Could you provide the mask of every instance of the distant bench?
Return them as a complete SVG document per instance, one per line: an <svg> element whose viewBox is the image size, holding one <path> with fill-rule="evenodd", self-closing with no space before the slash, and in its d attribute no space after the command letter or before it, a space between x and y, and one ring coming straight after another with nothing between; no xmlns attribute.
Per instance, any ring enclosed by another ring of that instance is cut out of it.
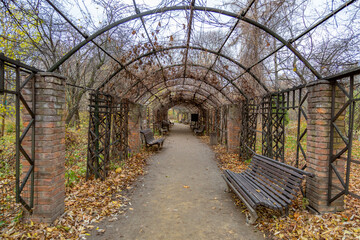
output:
<svg viewBox="0 0 360 240"><path fill-rule="evenodd" d="M165 139L166 138L162 138L156 139L155 140L154 135L151 129L143 129L145 130L141 130L140 133L143 134L145 141L146 147L151 147L149 146L157 145L158 147L158 151L161 148Z"/></svg>
<svg viewBox="0 0 360 240"><path fill-rule="evenodd" d="M289 206L298 193L305 175L310 177L314 177L314 174L304 171L261 155L254 155L248 169L241 173L235 173L225 169L223 177L231 191L232 190L245 204L250 212L250 216L247 215L246 222L253 225L258 217L255 209L259 206L263 206L272 209L281 211L282 214L288 214Z"/></svg>
<svg viewBox="0 0 360 240"><path fill-rule="evenodd" d="M193 131L196 135L202 135L205 129L205 127L206 126L202 125L198 128L194 128Z"/></svg>

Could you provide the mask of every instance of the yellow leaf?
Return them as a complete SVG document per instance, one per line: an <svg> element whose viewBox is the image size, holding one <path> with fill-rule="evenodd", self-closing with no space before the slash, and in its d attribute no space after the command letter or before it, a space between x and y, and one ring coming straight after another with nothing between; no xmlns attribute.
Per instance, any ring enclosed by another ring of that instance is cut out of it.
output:
<svg viewBox="0 0 360 240"><path fill-rule="evenodd" d="M115 172L117 173L121 173L122 169L120 166L119 168L117 168Z"/></svg>
<svg viewBox="0 0 360 240"><path fill-rule="evenodd" d="M186 188L190 188L190 186L185 185L182 187Z"/></svg>

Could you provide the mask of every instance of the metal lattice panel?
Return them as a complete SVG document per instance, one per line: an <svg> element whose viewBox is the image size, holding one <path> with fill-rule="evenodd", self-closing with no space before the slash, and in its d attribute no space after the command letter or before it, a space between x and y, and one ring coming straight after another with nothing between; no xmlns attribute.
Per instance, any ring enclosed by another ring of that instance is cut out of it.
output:
<svg viewBox="0 0 360 240"><path fill-rule="evenodd" d="M262 155L272 158L273 154L272 153L272 128L271 111L272 107L271 106L272 102L271 100L271 96L267 96L262 99L261 107L262 127Z"/></svg>
<svg viewBox="0 0 360 240"><path fill-rule="evenodd" d="M356 156L352 153L354 133L354 118L358 115L356 109L360 100L358 92L359 92L359 85L355 83L355 74L351 74L350 76L346 76L345 82L341 82L341 77L340 76L333 81L332 94L332 113L330 129L330 151L329 174L328 199L328 204L330 204L341 196L350 194L352 197L360 198L360 195L351 189L350 177L353 166L353 164L360 165L360 161L355 159ZM347 100L339 106L339 102L336 101L339 95L344 95ZM344 148L334 151L335 146L339 146L341 143ZM345 128L340 126L346 121Z"/></svg>
<svg viewBox="0 0 360 240"><path fill-rule="evenodd" d="M97 93L93 94L90 94L89 117L88 147L87 170L86 179L88 179L92 176L94 176L103 180L106 178L108 169L109 162L110 144L111 122L111 96Z"/></svg>
<svg viewBox="0 0 360 240"><path fill-rule="evenodd" d="M281 94L273 95L271 98L271 110L272 108L271 115L271 130L272 140L271 144L272 150L272 156L275 160L279 160L284 163L284 156L285 134L285 116L286 112L285 103L285 94L283 93Z"/></svg>
<svg viewBox="0 0 360 240"><path fill-rule="evenodd" d="M255 99L252 99L247 101L243 101L242 106L242 128L240 138L240 155L239 155L243 160L248 159L250 159L255 151L256 143L257 124L258 110L258 105Z"/></svg>
<svg viewBox="0 0 360 240"><path fill-rule="evenodd" d="M24 208L30 212L32 211L34 204L34 180L35 158L35 148L36 144L35 137L35 119L36 113L35 109L36 103L35 94L35 81L36 79L35 74L41 70L39 70L8 58L1 54L0 55L0 94L11 94L15 95L16 123L15 121L16 131L16 183L15 188L16 198L16 202L22 204ZM30 117L22 122L27 125L21 130L21 111ZM12 82L15 86L15 91L6 88L5 81ZM30 150L23 148L23 142L26 137L30 143ZM14 75L15 79L6 79L5 72L7 71L15 72L8 75ZM25 89L30 93L30 99L23 96ZM28 167L21 166L21 159L27 162ZM22 79L21 74L26 74L26 78ZM20 173L25 170L27 172Z"/></svg>
<svg viewBox="0 0 360 240"><path fill-rule="evenodd" d="M306 101L308 96L308 91L303 97L303 90L301 87L298 91L298 104L299 102L298 109L298 116L297 137L297 144L296 161L295 165L298 169L299 167L300 151L302 155L302 156L306 162L307 156L306 158L306 153L304 149L304 147L301 142L305 137L307 133L307 127L303 130L301 130L301 123L304 118L306 122L308 118L308 117L305 110L304 109L304 105ZM305 169L306 167L306 163L302 167L301 165L301 169ZM295 90L293 93L294 99L295 97Z"/></svg>
<svg viewBox="0 0 360 240"><path fill-rule="evenodd" d="M113 135L112 140L113 138L112 147L112 160L115 161L121 161L126 160L128 153L128 119L129 107L128 102L125 98L118 105L113 108Z"/></svg>

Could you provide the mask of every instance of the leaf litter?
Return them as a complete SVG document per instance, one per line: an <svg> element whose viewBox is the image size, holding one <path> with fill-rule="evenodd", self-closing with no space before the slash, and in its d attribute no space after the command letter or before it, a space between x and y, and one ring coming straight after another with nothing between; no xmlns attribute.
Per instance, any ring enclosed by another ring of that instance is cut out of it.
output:
<svg viewBox="0 0 360 240"><path fill-rule="evenodd" d="M66 187L65 209L65 213L51 224L40 223L35 225L33 222L27 223L21 221L15 222L6 226L1 229L0 239L81 239L90 235L89 231L93 229L94 225L107 217L111 217L109 221L115 221L117 215L122 213L129 204L129 200L123 195L123 190L132 188L130 186L136 179L140 175L144 175L144 168L146 164L146 159L153 153L150 151L143 151L128 158L121 169L111 170L105 181L97 180L92 180L86 181L83 176L76 184ZM97 233L103 233L105 229L97 229Z"/></svg>
<svg viewBox="0 0 360 240"><path fill-rule="evenodd" d="M289 239L293 240L302 239L360 239L360 200L349 196L345 196L345 209L343 212L327 213L321 215L313 214L306 209L307 199L303 198L300 193L290 207L288 216L282 216L276 211L265 208L260 208L257 212L259 217L254 226L261 231L267 239ZM228 153L225 146L220 145L216 145L211 147L215 153L219 166L223 170L228 169L234 172L241 172L248 168L249 162L239 160L239 154ZM351 189L356 192L360 192L360 167L354 166L351 173L352 182ZM247 213L248 211L245 205L233 194L234 201L240 208L242 212ZM199 138L209 145L210 141L208 136L203 136Z"/></svg>

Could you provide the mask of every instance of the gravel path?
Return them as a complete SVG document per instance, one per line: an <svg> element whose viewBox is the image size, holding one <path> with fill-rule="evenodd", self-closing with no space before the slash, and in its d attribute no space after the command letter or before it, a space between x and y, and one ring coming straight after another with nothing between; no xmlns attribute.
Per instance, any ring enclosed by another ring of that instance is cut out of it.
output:
<svg viewBox="0 0 360 240"><path fill-rule="evenodd" d="M262 234L255 231L253 227L245 225L245 216L234 203L231 194L224 192L226 185L221 176L221 172L217 166L214 154L211 149L197 138L193 136L188 126L180 124L175 124L166 140L162 150L148 160L147 174L137 182L131 197L131 209L127 210L123 215L119 216L117 221L113 222L105 221L98 226L107 230L101 235L93 234L89 239L123 239L130 240L135 239L148 240L152 239L157 240L164 239L168 240L235 239L263 239Z"/></svg>

